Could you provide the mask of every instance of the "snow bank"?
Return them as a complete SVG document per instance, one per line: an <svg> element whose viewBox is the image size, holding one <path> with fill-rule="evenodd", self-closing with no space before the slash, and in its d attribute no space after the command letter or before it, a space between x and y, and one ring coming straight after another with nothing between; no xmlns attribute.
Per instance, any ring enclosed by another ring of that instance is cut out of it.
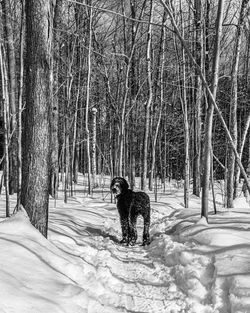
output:
<svg viewBox="0 0 250 313"><path fill-rule="evenodd" d="M20 312L24 313L29 312L83 312L82 308L82 304L86 299L86 295L83 289L78 286L71 276L82 276L81 272L75 273L77 268L70 258L57 249L54 245L44 238L30 223L25 211L20 211L8 219L6 219L0 223L0 292L1 305L0 312Z"/></svg>

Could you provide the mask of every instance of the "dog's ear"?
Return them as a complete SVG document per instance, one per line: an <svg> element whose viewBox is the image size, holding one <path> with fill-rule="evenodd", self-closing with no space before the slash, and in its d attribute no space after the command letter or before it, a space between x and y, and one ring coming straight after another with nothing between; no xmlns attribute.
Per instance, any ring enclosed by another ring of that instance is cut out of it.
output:
<svg viewBox="0 0 250 313"><path fill-rule="evenodd" d="M110 188L111 190L114 185L115 183L115 179L117 178L113 178L110 185Z"/></svg>
<svg viewBox="0 0 250 313"><path fill-rule="evenodd" d="M127 182L124 178L120 177L119 180L121 187L123 192L126 192L128 190L129 186Z"/></svg>

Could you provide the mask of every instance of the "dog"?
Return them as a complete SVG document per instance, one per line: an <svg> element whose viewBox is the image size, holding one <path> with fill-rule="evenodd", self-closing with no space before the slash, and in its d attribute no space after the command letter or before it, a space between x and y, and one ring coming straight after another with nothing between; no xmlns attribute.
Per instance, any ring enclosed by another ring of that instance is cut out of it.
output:
<svg viewBox="0 0 250 313"><path fill-rule="evenodd" d="M143 218L144 222L143 236L143 240L142 245L148 245L150 242L149 230L150 224L150 201L149 197L146 193L141 191L135 192L130 189L128 184L126 180L122 177L115 177L112 181L110 187L111 192L114 194L117 201L117 207L120 218L121 227L122 233L122 239L119 243L125 243L128 245L135 245L137 238L137 233L136 226L137 218L140 214Z"/></svg>

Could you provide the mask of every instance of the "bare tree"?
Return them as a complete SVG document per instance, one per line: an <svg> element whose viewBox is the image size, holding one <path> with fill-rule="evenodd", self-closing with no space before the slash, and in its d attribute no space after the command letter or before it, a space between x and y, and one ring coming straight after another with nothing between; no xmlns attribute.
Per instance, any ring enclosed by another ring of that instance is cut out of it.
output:
<svg viewBox="0 0 250 313"><path fill-rule="evenodd" d="M147 168L148 148L149 133L150 121L150 110L152 102L153 95L152 76L152 69L151 48L152 30L152 26L151 24L154 12L154 0L150 1L150 9L149 22L147 36L147 72L148 88L149 92L148 97L146 104L145 123L145 124L143 147L142 173L141 186L142 190L146 189Z"/></svg>
<svg viewBox="0 0 250 313"><path fill-rule="evenodd" d="M180 98L182 109L183 114L184 134L184 139L185 159L184 180L184 202L185 208L188 208L189 204L189 199L190 175L189 171L190 171L189 147L190 139L189 132L188 109L187 99L186 72L186 55L184 47L182 47L181 56L182 71L180 74L182 82L182 90L180 90ZM181 17L181 22L182 34L183 38L185 38L183 21L182 14ZM180 11L182 11L181 5L181 1L180 4Z"/></svg>
<svg viewBox="0 0 250 313"><path fill-rule="evenodd" d="M194 118L195 116L194 123L194 150L193 171L193 192L196 196L200 196L201 182L201 122L201 113L202 91L203 88L201 79L196 68L195 83L195 88L194 92L195 102L194 107L195 105L194 111L195 109ZM195 0L194 4L195 6L194 14L195 24L195 56L196 62L202 69L203 65L203 43L202 20L202 9L201 0Z"/></svg>
<svg viewBox="0 0 250 313"><path fill-rule="evenodd" d="M10 215L10 211L9 188L9 179L10 175L9 170L9 144L10 140L9 121L9 100L8 83L7 66L6 53L3 45L1 43L0 48L0 62L1 84L1 88L3 97L2 99L2 103L4 119L4 155L5 159L4 166L4 180L5 184L6 204L6 216L9 217Z"/></svg>
<svg viewBox="0 0 250 313"><path fill-rule="evenodd" d="M90 5L89 11L89 35L88 56L88 66L87 87L86 101L85 120L86 139L87 147L87 162L88 172L87 170L88 176L88 194L92 193L91 192L91 166L90 145L90 141L89 120L89 112L90 98L91 78L91 56L92 50L91 52L92 46L92 7ZM91 0L87 4L91 5Z"/></svg>
<svg viewBox="0 0 250 313"><path fill-rule="evenodd" d="M9 182L10 186L10 193L12 194L17 191L17 147L16 114L17 111L16 106L16 64L15 59L14 38L12 26L12 13L10 0L4 0L2 2L4 21L4 32L5 38L7 45L7 56L6 54L7 62L8 86L9 99L10 113L10 133L12 134L10 140L10 151L9 155L10 159L9 163L10 167L10 177Z"/></svg>
<svg viewBox="0 0 250 313"><path fill-rule="evenodd" d="M58 71L59 63L58 59L59 49L60 34L58 30L61 24L62 16L62 0L56 0L53 19L54 36L53 37L53 51L54 55L52 59L53 63L50 70L53 71L54 68L54 75L51 71L51 77L53 77L53 82L51 82L51 89L52 87L51 94L52 100L51 105L52 103L51 114L51 161L50 184L50 193L54 199L57 199L58 188L59 182L59 168L58 155L59 151L58 138L58 122L59 118L58 105Z"/></svg>
<svg viewBox="0 0 250 313"><path fill-rule="evenodd" d="M150 175L149 182L149 190L152 190L153 185L153 181L154 175L156 178L156 184L157 182L157 176L155 172L156 152L157 140L159 133L160 126L162 118L163 105L164 101L163 88L164 75L165 57L166 35L165 23L166 17L166 13L164 12L162 20L162 25L161 34L159 42L160 47L158 56L157 73L155 81L155 87L154 102L156 99L156 94L158 85L158 81L159 81L160 89L160 103L158 111L159 111L156 124L155 131L152 137L152 158Z"/></svg>
<svg viewBox="0 0 250 313"><path fill-rule="evenodd" d="M136 44L136 39L138 38L139 30L140 23L138 22L136 26L132 36L133 36L132 45L130 50L129 55L126 55L126 62L125 60L126 66L125 76L124 89L124 93L123 97L120 117L119 130L119 143L118 164L118 171L119 175L123 175L123 162L124 154L123 156L125 133L125 129L126 117L129 115L126 115L126 107L128 98L129 90L129 82L130 72L134 56ZM144 0L140 13L138 20L141 20L145 7L146 1L148 0ZM126 44L125 42L125 49L127 49Z"/></svg>
<svg viewBox="0 0 250 313"><path fill-rule="evenodd" d="M17 147L18 151L17 155L18 169L17 193L17 211L20 207L21 199L21 195L22 173L22 121L23 99L23 92L24 70L24 47L25 25L25 0L23 0L22 3L21 19L20 36L20 63L19 82L18 95L18 99L17 132L18 133L17 140Z"/></svg>
<svg viewBox="0 0 250 313"><path fill-rule="evenodd" d="M210 99L209 101L208 108L206 114L205 136L204 147L204 167L202 181L202 210L201 215L208 219L208 203L209 187L211 171L212 153L212 133L213 119L214 107ZM212 80L212 90L213 98L216 99L217 89L218 85L219 71L220 49L220 45L222 32L222 26L223 14L224 0L219 0L219 4L217 13L216 26L216 33L214 50L213 57L213 67L212 71L213 75Z"/></svg>
<svg viewBox="0 0 250 313"><path fill-rule="evenodd" d="M95 187L97 183L96 177L97 173L96 162L96 116L97 110L96 108L92 108L92 144L91 153L92 171L92 178L93 186Z"/></svg>

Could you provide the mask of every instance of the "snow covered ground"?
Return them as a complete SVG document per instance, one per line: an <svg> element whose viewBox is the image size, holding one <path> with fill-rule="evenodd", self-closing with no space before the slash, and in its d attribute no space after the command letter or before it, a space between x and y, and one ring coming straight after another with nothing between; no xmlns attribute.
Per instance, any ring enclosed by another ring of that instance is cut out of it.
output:
<svg viewBox="0 0 250 313"><path fill-rule="evenodd" d="M74 196L69 198L67 204L63 203L63 196L56 202L50 200L49 227L48 241L31 225L25 212L19 212L8 219L4 219L5 203L4 194L0 199L0 313L99 313L140 312L157 313L164 312L175 313L179 312L210 313L237 313L250 312L250 208L243 198L238 201L235 209L223 209L218 200L218 215L210 214L208 224L200 218L200 199L190 195L190 209L184 209L182 191L173 184L169 184L164 195L161 189L158 190L158 201L154 202L154 195L150 193L152 205L152 220L151 231L152 243L147 247L140 246L141 237L135 247L127 247L119 244L120 234L119 220L115 205L111 200L108 188L110 180L106 178L101 181L104 187L96 189L91 197L86 197L86 187L82 182L76 188ZM141 219L138 223L139 235L142 231ZM11 205L15 206L15 198Z"/></svg>

